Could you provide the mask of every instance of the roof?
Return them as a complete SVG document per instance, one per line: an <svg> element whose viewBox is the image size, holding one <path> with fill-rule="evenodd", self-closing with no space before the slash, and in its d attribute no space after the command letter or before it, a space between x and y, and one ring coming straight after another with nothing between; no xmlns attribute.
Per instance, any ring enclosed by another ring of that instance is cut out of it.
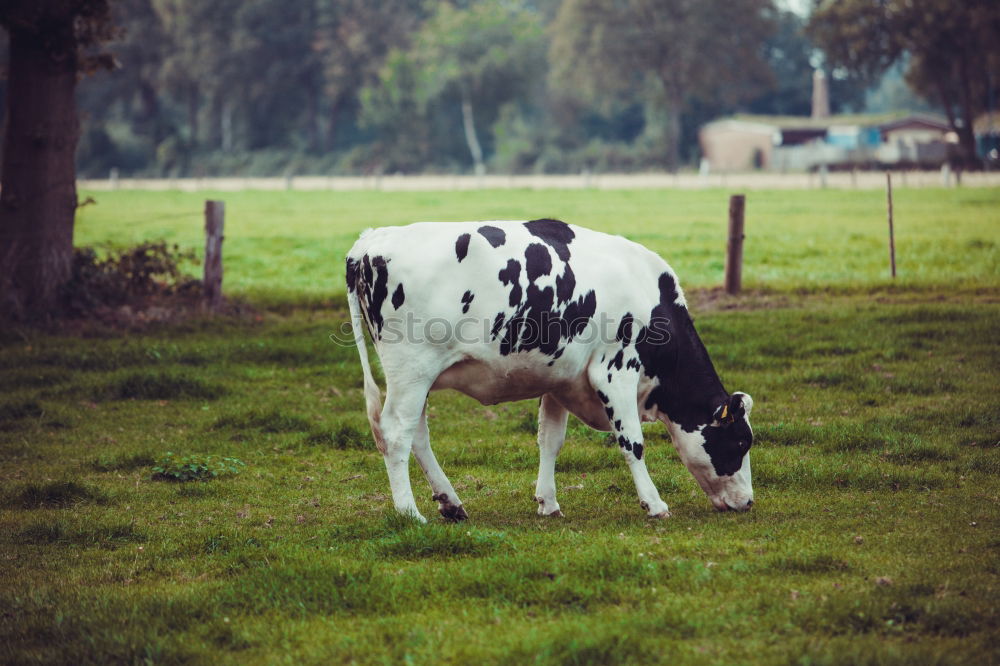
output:
<svg viewBox="0 0 1000 666"><path fill-rule="evenodd" d="M1000 111L995 111L982 114L973 122L974 132L981 135L992 134L1000 134Z"/></svg>
<svg viewBox="0 0 1000 666"><path fill-rule="evenodd" d="M937 130L943 132L947 132L951 130L950 125L941 119L932 116L924 115L913 115L880 125L883 132L909 128L917 128Z"/></svg>
<svg viewBox="0 0 1000 666"><path fill-rule="evenodd" d="M911 126L911 123L923 127L929 127L946 131L951 129L941 117L925 114L915 114L905 111L898 111L889 113L871 114L845 114L833 115L823 118L813 118L806 116L779 116L740 114L710 122L706 125L716 125L717 123L732 122L759 127L763 126L781 130L824 130L833 126L849 126L878 127L883 130Z"/></svg>

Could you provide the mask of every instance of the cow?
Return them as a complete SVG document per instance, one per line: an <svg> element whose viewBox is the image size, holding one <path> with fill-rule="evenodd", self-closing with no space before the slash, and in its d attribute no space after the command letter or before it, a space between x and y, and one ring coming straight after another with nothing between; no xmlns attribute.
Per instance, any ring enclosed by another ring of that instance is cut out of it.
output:
<svg viewBox="0 0 1000 666"><path fill-rule="evenodd" d="M632 474L642 509L651 517L666 518L670 513L647 472L642 422L663 421L684 464L718 510L746 511L753 504L749 450L754 440L749 418L754 403L748 393L727 393L695 329L675 273L659 256L633 241L551 219L454 223L424 222L364 231L346 258L347 293L354 339L362 365L367 414L377 448L383 454L396 510L425 522L414 500L408 469L411 450L427 479L441 515L448 520L465 520L468 512L430 449L426 404L430 391L454 388L486 405L539 398L538 428L539 466L535 495L539 515L563 516L556 494L554 472L570 412L591 428L612 433ZM386 387L385 405L371 371L363 330L368 331L383 368Z"/></svg>

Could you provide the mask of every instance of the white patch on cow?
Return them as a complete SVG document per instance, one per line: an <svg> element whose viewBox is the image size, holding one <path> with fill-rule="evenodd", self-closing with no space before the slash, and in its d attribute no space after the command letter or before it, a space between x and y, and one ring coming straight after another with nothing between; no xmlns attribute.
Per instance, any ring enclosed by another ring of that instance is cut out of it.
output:
<svg viewBox="0 0 1000 666"><path fill-rule="evenodd" d="M720 510L747 510L753 501L749 453L744 456L740 470L730 476L717 476L711 459L704 447L706 440L703 434L704 429L713 425L700 426L695 432L687 432L664 417L672 441L682 461L716 508Z"/></svg>

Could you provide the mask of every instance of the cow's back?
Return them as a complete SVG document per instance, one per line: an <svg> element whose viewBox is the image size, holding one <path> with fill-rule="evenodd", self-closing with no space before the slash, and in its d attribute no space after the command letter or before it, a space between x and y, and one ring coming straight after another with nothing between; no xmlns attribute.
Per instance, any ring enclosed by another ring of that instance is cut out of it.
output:
<svg viewBox="0 0 1000 666"><path fill-rule="evenodd" d="M452 372L439 380L437 388L456 388L487 402L517 399L517 384L531 385L535 396L553 385L578 379L594 355L612 343L621 318L628 316L641 323L659 300L658 277L670 269L660 257L629 240L552 220L451 223L422 223L371 230L362 235L348 255L348 283L357 289L370 330L383 359L402 348L408 354L433 353Z"/></svg>

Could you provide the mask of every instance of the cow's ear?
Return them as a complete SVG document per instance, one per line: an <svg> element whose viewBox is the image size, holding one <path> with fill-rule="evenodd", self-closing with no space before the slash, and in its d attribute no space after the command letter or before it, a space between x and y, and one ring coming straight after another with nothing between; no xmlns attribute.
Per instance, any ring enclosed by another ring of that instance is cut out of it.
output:
<svg viewBox="0 0 1000 666"><path fill-rule="evenodd" d="M736 413L737 417L750 416L753 406L753 400L748 394L740 392L734 392L729 399L729 410Z"/></svg>
<svg viewBox="0 0 1000 666"><path fill-rule="evenodd" d="M748 394L738 392L733 394L714 411L713 418L713 425L717 427L727 427L738 420L748 416L754 403Z"/></svg>

